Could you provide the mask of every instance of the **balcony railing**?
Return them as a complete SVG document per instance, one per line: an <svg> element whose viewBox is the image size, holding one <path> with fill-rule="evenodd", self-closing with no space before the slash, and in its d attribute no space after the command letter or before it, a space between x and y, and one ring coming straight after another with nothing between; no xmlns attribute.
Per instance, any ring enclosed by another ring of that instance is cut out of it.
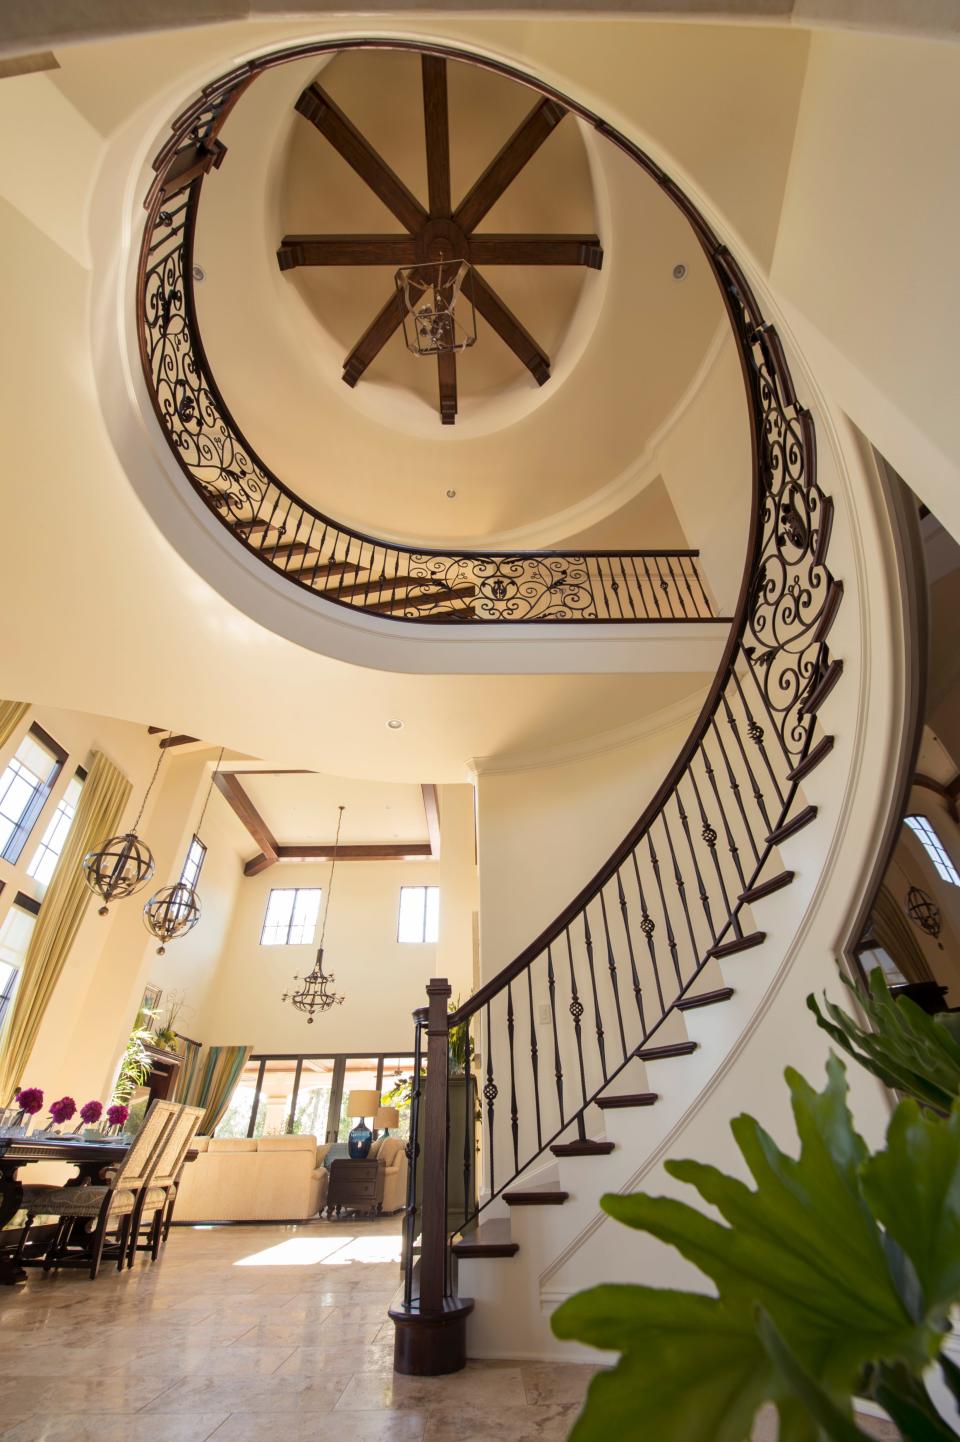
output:
<svg viewBox="0 0 960 1442"><path fill-rule="evenodd" d="M227 150L217 137L232 107L262 67L254 63L211 89L173 124L173 134L154 162L157 175L145 202L147 218L138 274L138 329L143 370L158 419L176 461L196 493L245 548L290 581L336 604L392 619L446 624L537 623L543 622L644 623L718 620L694 550L558 551L480 552L405 546L382 540L335 521L296 496L254 452L233 418L215 380L202 343L193 290L194 237L201 190L207 171L220 165Z"/></svg>

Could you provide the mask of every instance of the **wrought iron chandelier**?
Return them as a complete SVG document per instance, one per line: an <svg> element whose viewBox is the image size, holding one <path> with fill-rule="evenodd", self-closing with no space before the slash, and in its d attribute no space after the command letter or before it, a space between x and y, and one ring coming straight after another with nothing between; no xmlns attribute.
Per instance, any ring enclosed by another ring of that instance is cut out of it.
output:
<svg viewBox="0 0 960 1442"><path fill-rule="evenodd" d="M90 890L101 897L104 903L99 909L100 916L108 915L108 903L132 895L146 883L154 873L155 865L152 851L138 836L137 831L148 799L155 783L167 748L161 742L157 763L130 832L107 839L83 857L81 867L84 879Z"/></svg>
<svg viewBox="0 0 960 1442"><path fill-rule="evenodd" d="M328 886L319 946L316 961L310 973L301 978L296 974L293 979L302 983L298 989L282 994L281 1001L289 1001L297 1009L306 1014L308 1024L313 1024L315 1013L322 1013L337 1005L343 1005L346 996L336 994L334 990L335 976L326 974L323 969L323 945L331 900L344 807L340 804L331 868L330 880Z"/></svg>
<svg viewBox="0 0 960 1442"><path fill-rule="evenodd" d="M144 906L143 913L146 930L160 941L156 955L165 955L166 944L186 934L198 923L202 912L200 899L193 887L181 879L176 884L159 889ZM194 836L199 842L206 811L216 776L225 750L221 746L216 765L213 769Z"/></svg>
<svg viewBox="0 0 960 1442"><path fill-rule="evenodd" d="M402 304L404 337L408 349L416 355L431 356L465 350L476 342L476 318L473 300L463 292L464 283L471 271L470 263L462 260L441 260L436 262L400 268L396 273L395 280Z"/></svg>
<svg viewBox="0 0 960 1442"><path fill-rule="evenodd" d="M939 939L942 927L941 912L935 901L927 893L917 886L910 886L906 899L906 911L912 921L926 934L936 941L939 948L944 949Z"/></svg>

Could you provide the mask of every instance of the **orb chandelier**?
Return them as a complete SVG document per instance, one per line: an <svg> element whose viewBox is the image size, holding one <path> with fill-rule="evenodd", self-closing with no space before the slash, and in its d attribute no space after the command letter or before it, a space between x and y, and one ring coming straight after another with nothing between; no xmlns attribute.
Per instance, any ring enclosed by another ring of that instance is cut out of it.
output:
<svg viewBox="0 0 960 1442"><path fill-rule="evenodd" d="M99 915L106 916L110 902L133 894L149 880L155 869L154 857L149 847L139 837L137 832L146 804L157 778L167 748L161 741L157 763L130 832L107 839L83 857L81 864L82 874L89 889L101 897L104 903L99 909ZM173 732L168 732L168 741Z"/></svg>
<svg viewBox="0 0 960 1442"><path fill-rule="evenodd" d="M466 294L462 288L472 269L468 262L461 260L441 260L437 262L400 268L396 273L395 280L402 304L404 337L408 349L416 355L429 356L464 350L476 342L476 317L472 294Z"/></svg>
<svg viewBox="0 0 960 1442"><path fill-rule="evenodd" d="M160 956L165 954L167 943L183 936L195 926L200 918L202 910L200 900L194 888L181 878L177 883L160 889L152 896L143 909L144 923L148 932L160 941L156 954ZM201 830L215 779L218 774L224 751L221 746L217 762L213 769L194 836L198 842L201 838Z"/></svg>
<svg viewBox="0 0 960 1442"><path fill-rule="evenodd" d="M906 899L906 911L912 921L926 934L937 941L939 949L943 949L943 944L939 939L942 927L941 912L935 901L927 893L917 886L910 886Z"/></svg>
<svg viewBox="0 0 960 1442"><path fill-rule="evenodd" d="M323 968L323 946L333 886L344 806L340 805L330 875L327 893L320 942L315 963L311 971L303 977L295 975L293 980L301 982L301 986L293 991L283 993L281 1001L288 1002L306 1015L308 1024L312 1024L316 1013L322 1013L336 1006L343 1005L345 997L334 992L335 975L326 975Z"/></svg>

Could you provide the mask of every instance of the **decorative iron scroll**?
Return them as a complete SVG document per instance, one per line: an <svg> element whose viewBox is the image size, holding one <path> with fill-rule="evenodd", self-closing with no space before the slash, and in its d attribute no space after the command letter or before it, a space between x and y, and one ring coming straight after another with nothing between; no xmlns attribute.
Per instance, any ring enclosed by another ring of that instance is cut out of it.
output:
<svg viewBox="0 0 960 1442"><path fill-rule="evenodd" d="M393 544L343 526L296 497L255 454L230 414L209 367L200 335L193 293L192 255L197 212L204 177L227 154L217 132L259 68L252 67L211 88L195 115L189 110L174 124L174 134L154 161L158 173L145 203L148 215L139 274L139 330L143 367L159 422L181 469L208 506L250 551L294 582L332 601L395 619L440 622L686 622L718 619L698 567L698 552L691 550L491 553L430 551Z"/></svg>

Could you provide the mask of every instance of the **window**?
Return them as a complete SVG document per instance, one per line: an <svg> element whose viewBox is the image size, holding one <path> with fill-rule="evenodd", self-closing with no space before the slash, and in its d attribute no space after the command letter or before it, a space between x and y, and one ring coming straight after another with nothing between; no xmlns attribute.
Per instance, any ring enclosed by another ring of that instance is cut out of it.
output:
<svg viewBox="0 0 960 1442"><path fill-rule="evenodd" d="M438 939L439 899L439 887L435 886L401 886L398 925L398 941L404 943L436 943Z"/></svg>
<svg viewBox="0 0 960 1442"><path fill-rule="evenodd" d="M191 841L179 880L184 884L192 889L196 887L206 854L206 846L195 834Z"/></svg>
<svg viewBox="0 0 960 1442"><path fill-rule="evenodd" d="M23 738L15 754L0 777L0 854L4 860L16 864L64 763L67 755L39 726L33 725Z"/></svg>
<svg viewBox="0 0 960 1442"><path fill-rule="evenodd" d="M321 900L321 889L289 889L271 889L269 897L260 941L260 945L301 945L313 943Z"/></svg>
<svg viewBox="0 0 960 1442"><path fill-rule="evenodd" d="M86 773L80 768L69 783L48 824L39 844L28 865L27 875L45 889L50 881L75 816L76 808Z"/></svg>
<svg viewBox="0 0 960 1442"><path fill-rule="evenodd" d="M918 838L941 879L953 885L960 886L960 878L929 820L925 816L915 815L905 817L906 823Z"/></svg>
<svg viewBox="0 0 960 1442"><path fill-rule="evenodd" d="M0 1025L12 999L36 920L36 914L14 902L0 927Z"/></svg>

